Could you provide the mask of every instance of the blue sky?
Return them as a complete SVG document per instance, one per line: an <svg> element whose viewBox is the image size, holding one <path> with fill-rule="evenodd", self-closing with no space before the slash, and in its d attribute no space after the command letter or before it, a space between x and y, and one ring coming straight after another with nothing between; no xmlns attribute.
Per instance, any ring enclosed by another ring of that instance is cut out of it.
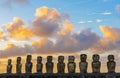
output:
<svg viewBox="0 0 120 78"><path fill-rule="evenodd" d="M110 26L115 27L119 27L119 25L120 15L118 15L115 8L116 8L116 5L120 4L120 1L118 0L81 0L77 1L69 0L70 1L66 0L50 0L52 1L44 0L45 1L39 0L28 0L30 1L23 4L19 4L19 3L12 2L10 6L2 5L8 0L1 0L0 3L1 4L0 9L0 25L4 24L5 23L12 21L12 18L16 16L19 17L24 20L26 24L30 24L28 23L34 18L34 14L37 7L38 8L44 6L46 6L50 8L54 8L58 10L61 13L65 13L69 15L70 17L71 22L73 23L75 27L75 31L79 31L82 27L88 28L92 28L91 29L99 34L101 34L101 32L99 30L99 26L102 25Z"/></svg>
<svg viewBox="0 0 120 78"><path fill-rule="evenodd" d="M39 53L45 59L47 55L52 55L55 59L56 62L57 56L55 55L59 55L64 54L66 58L69 55L74 55L76 58L78 62L80 54L84 53L88 55L88 62L91 63L92 59L91 61L92 54L99 54L101 55L103 64L102 71L104 72L108 69L103 65L106 65L107 59L106 59L109 54L114 54L116 58L118 63L120 62L119 57L120 59L120 33L120 0L0 0L0 57L1 65L0 72L5 72L4 68L8 57L13 59L14 64L16 61L16 56L22 56L25 61L25 57L28 53L33 55L33 59L36 59L36 57ZM117 64L119 67L120 69L120 66ZM34 70L35 72L35 67Z"/></svg>

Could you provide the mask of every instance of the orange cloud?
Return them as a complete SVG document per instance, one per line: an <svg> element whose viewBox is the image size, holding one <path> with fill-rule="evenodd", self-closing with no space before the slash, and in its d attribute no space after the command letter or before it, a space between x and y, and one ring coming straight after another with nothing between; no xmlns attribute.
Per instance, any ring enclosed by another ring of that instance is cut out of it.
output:
<svg viewBox="0 0 120 78"><path fill-rule="evenodd" d="M30 29L25 26L24 25L23 21L19 18L18 17L14 17L13 22L6 24L3 26L7 29L8 33L8 36L11 38L13 38L17 40L23 40L28 39L34 36L34 35L31 29Z"/></svg>
<svg viewBox="0 0 120 78"><path fill-rule="evenodd" d="M59 53L66 52L64 53L75 52L79 52L81 51L90 49L91 52L96 52L100 53L107 51L115 50L119 50L120 48L117 46L120 46L120 37L119 32L120 34L120 29L107 26L100 26L100 30L103 32L103 36L99 36L89 28L84 30L80 31L80 33L73 32L74 27L73 25L68 18L68 17L69 16L60 14L56 9L52 8L45 7L41 7L36 9L35 17L32 22L32 24L30 28L24 25L24 23L20 18L16 17L12 20L14 21L4 25L4 27L6 31L2 31L4 32L5 32L5 37L10 37L7 39L13 39L18 41L19 40L23 40L27 41L32 45L27 45L27 43L23 43L24 47L20 47L15 45L8 46L4 51L2 50L0 50L0 55L4 55L5 58L6 51L7 52L12 53L6 56L19 55L19 51L21 52L20 55L24 55L27 53L42 53L46 54L55 53ZM36 41L35 40L35 39L40 39ZM2 36L2 32L1 33ZM29 39L31 40L28 40ZM12 52L9 52L10 51Z"/></svg>
<svg viewBox="0 0 120 78"><path fill-rule="evenodd" d="M72 23L68 21L66 21L63 23L63 27L61 31L57 33L63 35L69 34L73 31L74 27Z"/></svg>
<svg viewBox="0 0 120 78"><path fill-rule="evenodd" d="M38 8L37 7L35 16L38 18L47 20L52 21L57 21L59 19L60 15L56 9L52 8L44 7L40 7L42 8Z"/></svg>
<svg viewBox="0 0 120 78"><path fill-rule="evenodd" d="M50 37L51 36L57 32L60 26L59 23L60 23L59 20L60 22L60 17L61 17L57 10L53 8L43 7L39 8L36 9L35 18L32 23L33 25L32 24L33 28L33 32L38 36L46 37Z"/></svg>
<svg viewBox="0 0 120 78"><path fill-rule="evenodd" d="M107 26L100 26L100 30L102 31L104 36L109 39L113 41L119 40L120 39L120 35L119 32L120 34L120 29L115 28Z"/></svg>
<svg viewBox="0 0 120 78"><path fill-rule="evenodd" d="M115 28L108 26L100 26L100 30L103 32L103 36L101 37L100 37L99 41L89 48L91 50L89 51L100 53L111 51L117 50L115 51L120 50L119 45L120 47L120 33L119 35L120 31L120 28Z"/></svg>
<svg viewBox="0 0 120 78"><path fill-rule="evenodd" d="M0 38L4 37L3 36L3 31L0 30Z"/></svg>

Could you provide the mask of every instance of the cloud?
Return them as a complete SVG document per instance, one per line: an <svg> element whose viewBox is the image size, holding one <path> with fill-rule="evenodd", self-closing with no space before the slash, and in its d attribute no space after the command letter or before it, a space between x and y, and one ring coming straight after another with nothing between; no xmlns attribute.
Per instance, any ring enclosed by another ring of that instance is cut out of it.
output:
<svg viewBox="0 0 120 78"><path fill-rule="evenodd" d="M97 19L96 22L99 23L103 21L101 19Z"/></svg>
<svg viewBox="0 0 120 78"><path fill-rule="evenodd" d="M57 11L57 10L53 8L41 7L42 8L37 8L36 11L35 16L36 16L34 20L33 21L33 30L35 34L41 36L46 37L50 36L56 32L57 32L58 28L59 30L59 25L60 15Z"/></svg>
<svg viewBox="0 0 120 78"><path fill-rule="evenodd" d="M26 27L21 19L17 17L14 17L13 22L11 22L7 24L5 24L3 25L4 29L7 29L5 30L9 33L5 36L8 37L18 40L23 40L28 39L34 36L34 35L31 30Z"/></svg>
<svg viewBox="0 0 120 78"><path fill-rule="evenodd" d="M89 19L88 23L92 23L94 21L90 20Z"/></svg>
<svg viewBox="0 0 120 78"><path fill-rule="evenodd" d="M69 35L59 37L59 39L57 39L55 47L57 53L58 52L78 52L84 50L86 50L96 42L99 40L99 37L93 32L89 29L86 29L80 32L81 33L76 33Z"/></svg>
<svg viewBox="0 0 120 78"><path fill-rule="evenodd" d="M100 14L105 15L111 15L113 13L109 12L107 12L107 11Z"/></svg>
<svg viewBox="0 0 120 78"><path fill-rule="evenodd" d="M120 50L119 45L120 47L120 37L119 32L120 34L120 28L115 28L108 26L100 26L100 30L103 34L103 36L100 36L95 32L88 28L82 30L78 33L74 31L74 26L70 20L69 16L67 14L63 14L59 13L56 9L52 8L44 7L39 7L41 8L37 8L35 13L35 17L32 22L30 26L26 26L22 20L21 18L15 17L12 22L3 25L4 31L1 31L0 35L9 38L9 41L14 39L14 41L27 41L27 43L24 43L23 46L19 46L14 44L15 43L8 44L5 49L1 50L0 51L0 56L5 57L22 55L26 55L27 53L36 54L38 53L43 54L62 53L73 53L77 52L86 51L84 50L91 52L102 53L115 50ZM102 20L99 19L95 21L97 22L101 22ZM20 44L22 44L21 42Z"/></svg>
<svg viewBox="0 0 120 78"><path fill-rule="evenodd" d="M63 26L60 32L57 33L60 35L64 35L69 34L73 31L74 27L72 23L71 22L67 20L68 21L64 21Z"/></svg>
<svg viewBox="0 0 120 78"><path fill-rule="evenodd" d="M94 12L88 15L111 15L113 13L109 11L105 11L103 12Z"/></svg>
<svg viewBox="0 0 120 78"><path fill-rule="evenodd" d="M79 21L78 23L82 24L86 22L84 21Z"/></svg>
<svg viewBox="0 0 120 78"><path fill-rule="evenodd" d="M28 4L29 2L29 0L6 0L1 4L4 6L8 8L11 8L13 4Z"/></svg>
<svg viewBox="0 0 120 78"><path fill-rule="evenodd" d="M120 37L119 32L120 34L120 28L115 28L108 26L100 26L100 29L103 33L103 37L100 37L100 40L95 44L93 44L95 45L91 47L90 50L94 52L101 53L111 51L119 51L120 49L119 45L120 47Z"/></svg>
<svg viewBox="0 0 120 78"><path fill-rule="evenodd" d="M81 21L77 22L81 24L87 23L91 23L95 22L99 23L103 21L104 20L98 19L94 20L93 22L93 20Z"/></svg>
<svg viewBox="0 0 120 78"><path fill-rule="evenodd" d="M116 41L120 40L120 33L119 35L120 31L120 28L116 28L108 26L100 26L100 30L103 32L104 36L105 37L111 40Z"/></svg>
<svg viewBox="0 0 120 78"><path fill-rule="evenodd" d="M1 29L0 31L0 38L2 38L4 34L4 33Z"/></svg>
<svg viewBox="0 0 120 78"><path fill-rule="evenodd" d="M118 14L120 14L120 4L116 5L116 8L115 8Z"/></svg>
<svg viewBox="0 0 120 78"><path fill-rule="evenodd" d="M11 44L8 43L5 49L1 50L0 49L0 54L1 58L4 58L12 56L20 56L28 54L31 52L33 52L32 46L26 45L24 47L16 46L15 44L9 43Z"/></svg>

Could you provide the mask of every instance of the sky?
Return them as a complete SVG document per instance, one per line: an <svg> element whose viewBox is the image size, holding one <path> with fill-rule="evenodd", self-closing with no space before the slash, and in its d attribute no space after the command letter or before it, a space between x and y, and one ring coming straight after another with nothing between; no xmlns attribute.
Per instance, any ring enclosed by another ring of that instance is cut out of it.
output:
<svg viewBox="0 0 120 78"><path fill-rule="evenodd" d="M52 1L44 0L45 1L39 0L1 0L0 3L0 57L0 63L3 67L0 67L0 72L4 73L7 63L7 59L10 58L13 60L12 63L15 67L16 62L16 58L17 56L21 56L22 58L23 68L22 68L24 73L24 65L26 57L26 55L31 54L33 55L33 59L32 61L34 64L33 72L35 72L35 69L36 59L38 55L43 57L43 63L47 62L46 61L46 56L51 55L54 57L53 62L54 60L56 66L57 60L57 56L62 55L64 55L66 59L65 62L66 63L69 55L74 55L76 58L77 67L76 71L79 72L78 65L78 64L80 60L79 58L80 54L87 54L88 58L87 60L89 63L89 67L91 66L92 59L92 55L95 54L99 54L101 58L100 57L100 61L102 61L102 64L101 71L105 72L108 69L106 68L107 56L110 54L114 54L116 62L120 62L119 57L120 59L120 22L120 0L78 0L80 1L74 0L50 0ZM117 66L116 71L120 71L120 68L118 63ZM87 68L89 72L91 72L91 68ZM13 68L13 72L15 72L15 68ZM55 67L54 71L56 72L57 70ZM44 73L45 71L45 66L44 68ZM67 73L67 68L66 71Z"/></svg>

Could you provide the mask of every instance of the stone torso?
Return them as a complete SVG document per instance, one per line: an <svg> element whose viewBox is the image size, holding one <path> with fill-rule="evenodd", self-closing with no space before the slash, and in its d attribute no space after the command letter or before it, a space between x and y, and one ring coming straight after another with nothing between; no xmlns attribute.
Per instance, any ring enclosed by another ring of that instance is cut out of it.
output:
<svg viewBox="0 0 120 78"><path fill-rule="evenodd" d="M100 64L102 64L98 61L99 62L92 62L92 69L94 73L99 73L100 71Z"/></svg>
<svg viewBox="0 0 120 78"><path fill-rule="evenodd" d="M49 62L46 63L47 73L53 73L53 63L51 62L47 63Z"/></svg>
<svg viewBox="0 0 120 78"><path fill-rule="evenodd" d="M83 73L87 73L87 69L88 63L86 62L80 62L80 72Z"/></svg>
<svg viewBox="0 0 120 78"><path fill-rule="evenodd" d="M31 73L32 71L32 63L30 62L31 63L26 63L26 73Z"/></svg>
<svg viewBox="0 0 120 78"><path fill-rule="evenodd" d="M20 63L21 64L17 64L16 67L16 71L17 73L21 73L22 64Z"/></svg>
<svg viewBox="0 0 120 78"><path fill-rule="evenodd" d="M58 73L64 73L65 65L65 63L59 63L57 64L58 68Z"/></svg>
<svg viewBox="0 0 120 78"><path fill-rule="evenodd" d="M75 63L68 63L68 72L71 73L75 73L75 69L76 65Z"/></svg>
<svg viewBox="0 0 120 78"><path fill-rule="evenodd" d="M12 65L7 65L7 73L12 73Z"/></svg>
<svg viewBox="0 0 120 78"><path fill-rule="evenodd" d="M107 62L108 70L108 72L115 72L115 62L114 61L112 62Z"/></svg>
<svg viewBox="0 0 120 78"><path fill-rule="evenodd" d="M37 65L37 71L38 73L42 73L42 69L43 65L42 63L38 64Z"/></svg>

